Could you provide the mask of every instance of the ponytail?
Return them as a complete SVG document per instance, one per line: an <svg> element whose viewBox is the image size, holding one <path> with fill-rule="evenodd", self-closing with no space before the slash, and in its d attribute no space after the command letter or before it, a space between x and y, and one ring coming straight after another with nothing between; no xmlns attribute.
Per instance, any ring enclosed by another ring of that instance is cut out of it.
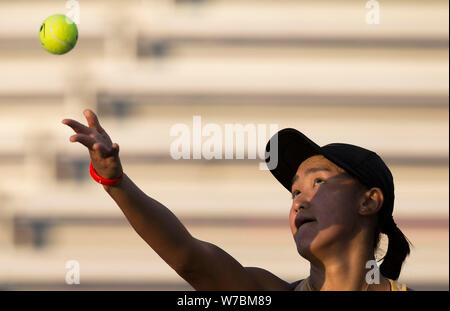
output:
<svg viewBox="0 0 450 311"><path fill-rule="evenodd" d="M386 253L380 266L380 271L382 275L393 280L397 280L400 274L403 263L406 258L410 253L410 242L405 236L395 223L391 215L383 222L381 229L377 234L376 244L378 244L379 238L379 233L385 233L388 237L388 248Z"/></svg>

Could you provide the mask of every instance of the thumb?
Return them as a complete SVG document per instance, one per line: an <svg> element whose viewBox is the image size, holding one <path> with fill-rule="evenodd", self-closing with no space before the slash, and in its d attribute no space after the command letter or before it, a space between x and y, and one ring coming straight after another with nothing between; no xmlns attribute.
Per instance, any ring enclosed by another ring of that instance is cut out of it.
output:
<svg viewBox="0 0 450 311"><path fill-rule="evenodd" d="M114 156L118 155L119 151L119 145L117 143L113 143L112 146L112 152Z"/></svg>

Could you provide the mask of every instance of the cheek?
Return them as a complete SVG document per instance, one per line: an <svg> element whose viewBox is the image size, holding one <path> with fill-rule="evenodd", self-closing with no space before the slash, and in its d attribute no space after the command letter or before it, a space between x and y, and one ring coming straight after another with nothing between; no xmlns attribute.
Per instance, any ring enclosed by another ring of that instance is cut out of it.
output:
<svg viewBox="0 0 450 311"><path fill-rule="evenodd" d="M317 209L316 210L317 215L316 216L319 222L320 227L324 229L330 226L338 226L351 227L351 226L355 219L355 203L350 193L343 193L342 188L329 191L325 194L317 197L314 205Z"/></svg>

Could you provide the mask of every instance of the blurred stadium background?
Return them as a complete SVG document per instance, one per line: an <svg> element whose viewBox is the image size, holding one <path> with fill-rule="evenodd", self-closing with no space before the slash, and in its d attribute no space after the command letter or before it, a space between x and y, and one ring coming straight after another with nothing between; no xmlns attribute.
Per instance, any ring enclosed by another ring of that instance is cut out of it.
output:
<svg viewBox="0 0 450 311"><path fill-rule="evenodd" d="M10 290L183 290L192 288L165 264L134 231L110 197L90 179L88 172L89 159L85 148L68 142L71 131L59 122L65 117L85 121L81 110L91 108L98 112L104 127L120 145L124 170L144 191L169 207L196 237L217 244L246 266L258 266L269 270L290 282L308 276L309 264L297 254L288 224L290 196L268 171L260 171L256 160L214 161L174 161L169 154L169 128L176 123L192 124L192 115L201 115L203 123L277 123L279 128L295 127L322 145L332 142L347 142L376 150L390 166L396 182L396 205L393 215L414 246L399 280L418 290L449 290L449 268L448 63L448 1L380 1L380 25L365 24L366 1L278 1L252 0L199 1L149 0L142 1L80 0L79 40L74 50L63 56L54 56L43 50L38 39L39 24L49 15L68 12L63 1L0 1L0 284L0 288ZM65 285L65 262L77 259L81 270L81 285Z"/></svg>

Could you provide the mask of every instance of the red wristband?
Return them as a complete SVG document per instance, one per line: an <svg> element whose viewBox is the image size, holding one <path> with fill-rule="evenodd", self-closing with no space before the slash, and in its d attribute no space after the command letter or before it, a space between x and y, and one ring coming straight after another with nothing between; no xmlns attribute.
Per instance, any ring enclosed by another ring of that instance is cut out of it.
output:
<svg viewBox="0 0 450 311"><path fill-rule="evenodd" d="M102 177L97 174L93 166L92 161L90 164L90 174L95 181L103 185L112 186L117 185L121 180L123 176L123 170L120 177L119 178L111 179L107 179Z"/></svg>

